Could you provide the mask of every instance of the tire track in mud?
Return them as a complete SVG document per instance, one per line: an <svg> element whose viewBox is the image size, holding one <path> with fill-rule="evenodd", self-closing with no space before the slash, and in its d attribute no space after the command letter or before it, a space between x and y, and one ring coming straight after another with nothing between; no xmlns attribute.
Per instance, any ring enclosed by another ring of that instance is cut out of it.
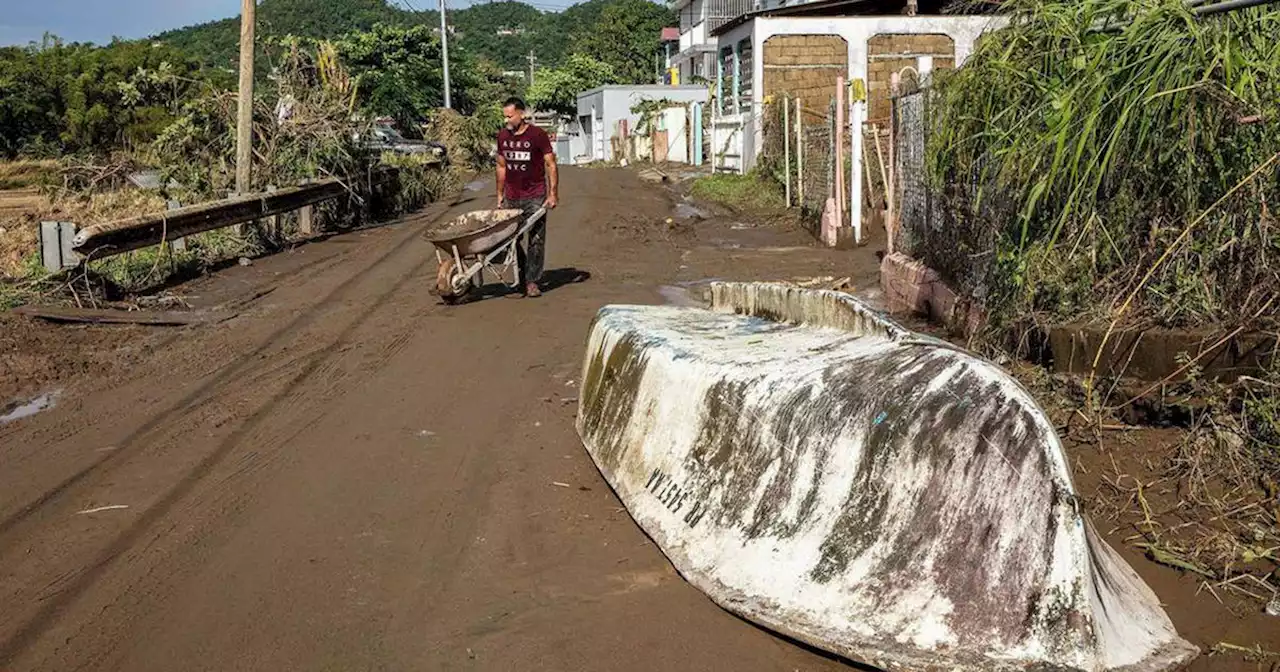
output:
<svg viewBox="0 0 1280 672"><path fill-rule="evenodd" d="M33 666L42 669L68 669L67 663L80 663L76 669L121 669L119 642L127 640L127 631L140 615L155 614L156 602L208 566L208 554L221 546L239 530L241 522L290 464L316 457L296 441L330 413L329 402L349 394L353 383L358 385L377 375L422 332L416 329L419 319L437 314L434 306L399 319L392 302L384 302L376 319L353 323L347 336L333 344L332 357L317 359L308 376L280 398L279 404L263 414L261 422L247 430L227 457L208 472L159 524L151 526L92 584L74 606L68 605L52 626L65 628L76 643L76 658L68 659L57 650ZM37 635L33 648L62 639L63 633L46 631ZM426 276L410 273L408 280L416 281ZM389 294L404 296L403 285Z"/></svg>
<svg viewBox="0 0 1280 672"><path fill-rule="evenodd" d="M395 238L389 249L367 266L363 267L291 321L271 334L257 347L218 368L209 379L132 431L117 444L117 448L75 472L0 521L0 555L8 550L12 542L10 532L25 521L38 517L39 512L93 474L123 460L135 451L130 449L144 444L155 434L164 430L166 423L198 409L216 398L223 387L258 365L258 360L266 359L273 349L290 343L294 335L317 322L322 313L335 306L339 308L344 295L406 248L405 244L436 223L455 206L450 205L424 216L422 222L407 228L405 233Z"/></svg>
<svg viewBox="0 0 1280 672"><path fill-rule="evenodd" d="M362 245L341 248L326 256L308 261L288 270L279 273L257 286L252 291L207 310L240 313L280 289L294 286L345 262L348 258L374 245L379 241L352 241ZM25 435L27 443L52 444L73 438L84 430L73 425L61 424L31 431L19 424L9 426L0 426L0 443L11 436ZM195 327L166 329L165 335L156 334L133 348L153 352L162 352L183 339L188 338ZM330 242L329 237L308 241L307 245ZM19 461L40 456L40 454L16 456ZM102 393L103 389L88 389L87 394ZM84 398L71 400L74 405L84 404ZM222 364L218 367L233 365L233 361ZM290 253L294 248L276 254ZM7 460L6 465L13 466L13 462ZM0 527L0 535L5 528ZM430 214L425 216L430 220Z"/></svg>
<svg viewBox="0 0 1280 672"><path fill-rule="evenodd" d="M411 262L389 289L372 293L376 298L362 310L326 345L275 370L278 375L289 369L297 370L282 387L251 413L248 418L225 437L185 475L142 512L80 571L60 572L33 600L40 607L0 647L0 666L9 665L41 638L60 616L127 552L134 548L200 484L239 447L251 441L260 448L245 456L242 466L221 481L228 484L236 473L248 473L263 468L273 456L268 448L279 448L308 427L319 413L305 414L301 419L284 412L287 426L273 430L266 425L268 420L284 410L295 409L336 394L352 376L342 370L341 356L350 350L354 342L353 335L374 315L421 273L422 265ZM414 252L402 244L424 227L419 226L395 241L393 248L354 276L307 313L290 323L264 346L231 366L235 372L280 338L305 327L303 321L325 305L344 298L338 295L404 251ZM145 432L139 432L132 440L139 442L178 413L215 399L229 380L242 387L246 382L225 369L217 380L198 389L195 393L208 392L203 398L165 411L147 423ZM353 367L357 373L379 368L407 345L414 332L410 330L395 334L386 345L378 349L372 362L362 362ZM108 461L104 458L76 476L76 480L43 499L47 504L85 479ZM321 380L318 390L304 388ZM0 559L9 549L0 548ZM231 502L216 509L234 506ZM114 462L125 464L121 457Z"/></svg>

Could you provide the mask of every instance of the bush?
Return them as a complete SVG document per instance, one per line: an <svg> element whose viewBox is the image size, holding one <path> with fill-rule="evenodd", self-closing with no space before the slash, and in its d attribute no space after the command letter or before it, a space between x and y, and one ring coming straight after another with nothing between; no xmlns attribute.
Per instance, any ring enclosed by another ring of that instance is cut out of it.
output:
<svg viewBox="0 0 1280 672"><path fill-rule="evenodd" d="M927 157L931 177L955 220L944 227L963 236L936 252L964 257L927 260L936 266L982 267L982 272L960 282L981 295L997 324L1041 313L1057 319L1143 320L1170 326L1263 319L1274 323L1276 287L1280 285L1280 231L1269 208L1280 199L1280 171L1276 170L1280 138L1280 59L1273 40L1280 31L1280 9L1261 7L1198 20L1180 0L1010 0L1011 27L988 35L963 69L939 75ZM1091 28L1111 18L1123 25L1108 34Z"/></svg>

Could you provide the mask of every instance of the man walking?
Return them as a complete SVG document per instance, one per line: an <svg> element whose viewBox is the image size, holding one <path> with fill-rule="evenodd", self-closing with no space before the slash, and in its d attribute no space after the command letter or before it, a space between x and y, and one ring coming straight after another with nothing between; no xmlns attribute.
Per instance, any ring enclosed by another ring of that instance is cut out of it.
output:
<svg viewBox="0 0 1280 672"><path fill-rule="evenodd" d="M547 133L525 120L526 105L521 99L512 97L505 101L503 109L506 125L499 133L496 175L499 208L521 209L527 218L541 208L552 210L558 205L558 174L555 154ZM541 293L538 282L541 278L545 258L546 220L545 214L517 246L517 258L520 276L519 281L526 297L539 297Z"/></svg>

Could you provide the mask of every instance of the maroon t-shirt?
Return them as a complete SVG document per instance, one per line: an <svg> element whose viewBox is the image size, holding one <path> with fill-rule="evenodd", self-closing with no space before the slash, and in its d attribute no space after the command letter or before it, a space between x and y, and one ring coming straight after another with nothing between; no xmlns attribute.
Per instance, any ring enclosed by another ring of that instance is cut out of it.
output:
<svg viewBox="0 0 1280 672"><path fill-rule="evenodd" d="M523 133L517 134L504 127L498 135L498 149L506 164L505 192L504 197L511 200L520 200L541 198L546 196L545 157L554 153L549 137L545 131L529 123Z"/></svg>

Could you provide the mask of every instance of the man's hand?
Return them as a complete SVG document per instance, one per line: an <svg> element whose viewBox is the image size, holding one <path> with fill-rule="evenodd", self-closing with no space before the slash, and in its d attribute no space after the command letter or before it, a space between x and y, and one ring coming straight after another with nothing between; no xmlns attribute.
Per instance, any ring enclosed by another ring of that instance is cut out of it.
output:
<svg viewBox="0 0 1280 672"><path fill-rule="evenodd" d="M505 203L506 164L504 156L499 152L497 157L496 170L496 183L497 209L504 209Z"/></svg>
<svg viewBox="0 0 1280 672"><path fill-rule="evenodd" d="M552 210L556 208L558 204L558 187L559 183L558 174L558 167L555 154L552 152L544 155L545 168L547 180L548 192L548 196L545 200L545 206L548 210Z"/></svg>

